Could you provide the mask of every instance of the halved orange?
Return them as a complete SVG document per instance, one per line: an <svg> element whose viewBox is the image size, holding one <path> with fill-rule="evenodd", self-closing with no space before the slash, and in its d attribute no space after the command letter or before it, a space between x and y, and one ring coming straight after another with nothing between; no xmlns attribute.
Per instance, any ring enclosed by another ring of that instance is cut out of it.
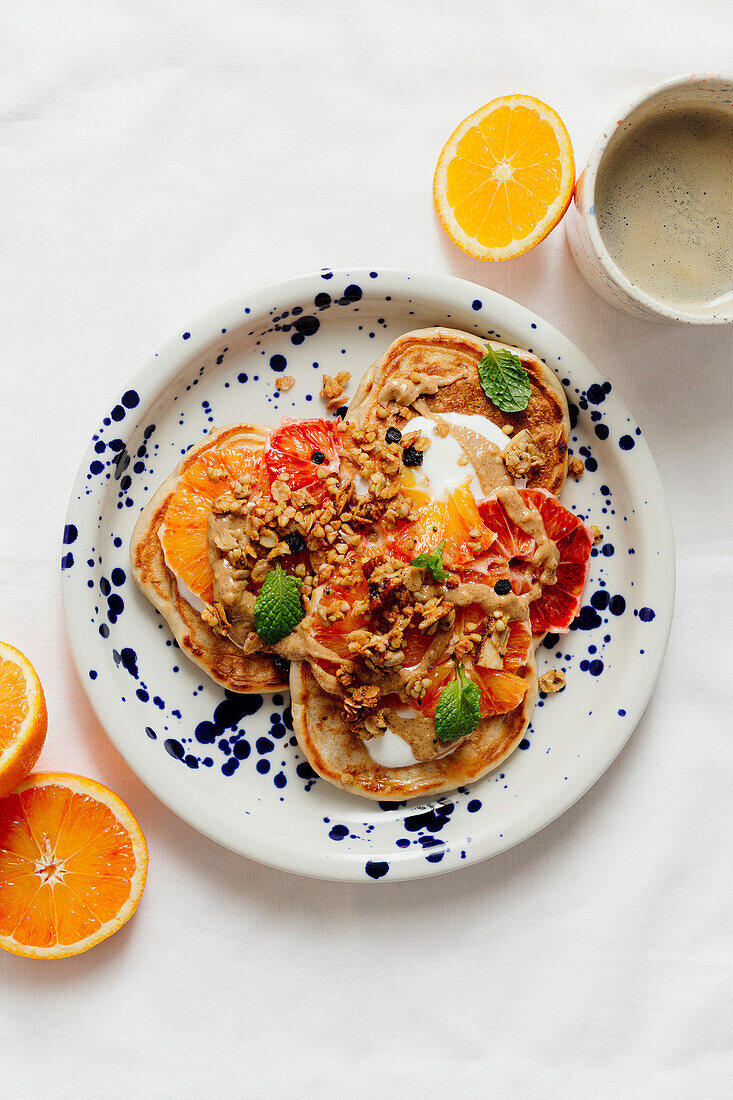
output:
<svg viewBox="0 0 733 1100"><path fill-rule="evenodd" d="M96 781L74 775L48 772L31 775L11 794L0 801L0 946L14 954L41 959L60 959L86 951L117 931L133 914L143 893L149 856L145 839L133 814L119 797Z"/></svg>
<svg viewBox="0 0 733 1100"><path fill-rule="evenodd" d="M508 95L493 100L462 121L448 140L439 157L434 176L433 194L436 211L446 233L461 250L475 258L493 261L509 259L527 251L543 240L562 218L570 202L574 184L574 160L571 142L562 120L551 107L530 95Z"/></svg>
<svg viewBox="0 0 733 1100"><path fill-rule="evenodd" d="M11 792L29 773L35 765L44 743L47 729L47 710L43 691L38 675L28 659L17 649L6 643L0 642L0 798Z"/></svg>

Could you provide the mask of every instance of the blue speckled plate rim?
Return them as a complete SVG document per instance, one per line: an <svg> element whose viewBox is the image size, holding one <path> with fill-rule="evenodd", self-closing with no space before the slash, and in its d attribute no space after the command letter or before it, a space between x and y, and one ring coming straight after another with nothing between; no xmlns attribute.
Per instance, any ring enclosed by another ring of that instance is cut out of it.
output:
<svg viewBox="0 0 733 1100"><path fill-rule="evenodd" d="M633 701L627 698L625 720L611 727L600 752L585 758L572 786L563 788L563 796L547 799L508 826L502 837L474 835L469 857L460 866L481 862L526 840L563 814L601 777L625 745L648 705L666 650L673 614L675 587L675 558L672 526L662 482L646 441L639 437L634 460L642 469L647 498L638 518L645 535L661 548L661 561L645 571L658 617L654 639L647 639L649 661L644 676L634 683ZM327 860L315 854L313 865L305 865L301 857L295 862L286 840L257 832L248 844L235 843L201 799L192 799L182 776L148 767L148 757L141 744L123 735L128 723L105 690L103 681L88 681L82 674L95 657L92 638L81 616L76 616L74 583L62 583L62 601L72 653L80 680L101 725L135 774L160 801L195 829L221 845L257 861L290 872L328 880L365 882L361 854L333 852ZM163 343L120 389L117 400L129 389L137 390L143 408L155 403L178 372L221 335L222 328L232 329L243 323L245 303L251 316L277 302L283 307L306 299L322 287L322 270L255 287L207 311ZM544 353L543 343L549 339L563 358L565 368L576 384L586 386L606 380L589 360L565 335L527 308L483 286L448 275L413 272L395 268L379 268L381 290L433 300L438 308L462 309L471 298L481 298L487 315L498 329L527 333L539 354ZM428 862L410 852L390 854L392 873L387 883L448 873L456 868ZM72 490L67 515L81 525L75 498L81 495L93 449L93 440L83 456ZM331 269L334 277L367 282L370 268ZM633 419L614 388L613 400L620 414ZM86 521L97 501L94 497L84 513ZM181 332L191 333L182 350ZM539 321L542 334L530 333Z"/></svg>

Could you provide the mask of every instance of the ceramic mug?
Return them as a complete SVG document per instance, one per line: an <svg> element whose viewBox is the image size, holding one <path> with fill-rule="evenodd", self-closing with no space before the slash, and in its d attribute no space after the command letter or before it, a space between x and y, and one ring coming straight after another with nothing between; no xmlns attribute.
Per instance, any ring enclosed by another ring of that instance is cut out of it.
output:
<svg viewBox="0 0 733 1100"><path fill-rule="evenodd" d="M693 75L675 78L660 84L625 106L620 113L606 128L594 146L586 166L576 184L573 202L565 220L570 249L579 270L594 291L612 305L634 316L651 320L695 324L720 324L733 322L733 300L716 310L687 311L677 306L660 301L633 282L619 267L609 253L600 234L595 213L596 184L599 168L609 145L617 133L627 133L640 123L647 122L662 110L710 106L733 114L733 78L719 74Z"/></svg>

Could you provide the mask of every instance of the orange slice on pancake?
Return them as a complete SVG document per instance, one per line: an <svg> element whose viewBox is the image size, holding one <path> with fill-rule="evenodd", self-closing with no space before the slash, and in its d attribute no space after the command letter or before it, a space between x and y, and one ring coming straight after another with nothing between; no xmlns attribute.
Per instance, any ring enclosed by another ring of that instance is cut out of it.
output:
<svg viewBox="0 0 733 1100"><path fill-rule="evenodd" d="M168 567L185 586L193 596L209 604L213 599L213 584L208 554L207 525L213 502L230 488L234 482L246 475L255 476L265 488L268 484L260 450L243 447L224 447L206 451L195 459L184 471L170 500L159 536Z"/></svg>
<svg viewBox="0 0 733 1100"><path fill-rule="evenodd" d="M441 541L445 540L443 558L446 565L455 568L464 566L490 548L496 538L493 532L483 521L468 482L453 491L447 501L436 501L420 490L407 488L404 493L412 499L415 510L415 520L401 523L387 541L387 548L399 557L409 560L418 555L434 549Z"/></svg>
<svg viewBox="0 0 733 1100"><path fill-rule="evenodd" d="M564 507L556 497L543 489L523 489L518 491L526 504L534 506L539 512L547 534L556 544L559 556L555 584L543 586L541 597L530 603L530 618L533 632L538 635L547 632L566 633L580 609L583 591L589 570L593 537L578 516ZM537 543L512 521L497 498L493 496L481 502L479 508L483 521L496 532L496 540L490 548L486 560L492 576L500 574L508 578L517 594L527 593L542 569L531 562Z"/></svg>

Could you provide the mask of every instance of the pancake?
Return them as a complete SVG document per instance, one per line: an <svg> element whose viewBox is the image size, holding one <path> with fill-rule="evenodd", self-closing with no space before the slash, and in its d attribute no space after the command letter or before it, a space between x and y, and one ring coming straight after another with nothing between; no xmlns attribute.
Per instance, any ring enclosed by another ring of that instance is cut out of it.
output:
<svg viewBox="0 0 733 1100"><path fill-rule="evenodd" d="M321 689L308 662L292 662L290 684L294 730L301 749L312 768L326 780L350 793L381 801L398 801L448 791L474 782L499 765L519 744L528 725L538 693L535 661L531 658L522 675L529 681L529 689L522 703L509 714L482 719L474 732L451 753L438 759L402 768L386 768L373 761L353 727L343 719L341 700Z"/></svg>
<svg viewBox="0 0 733 1100"><path fill-rule="evenodd" d="M229 640L216 634L202 619L196 610L180 594L175 576L167 566L158 533L180 478L196 459L210 450L249 442L263 448L268 430L260 425L234 425L213 431L197 446L188 451L175 470L157 491L139 517L134 529L130 545L131 571L139 588L166 620L182 652L222 686L238 693L269 692L287 690L287 674L274 668L271 651L266 646L263 652L246 655Z"/></svg>
<svg viewBox="0 0 733 1100"><path fill-rule="evenodd" d="M435 327L408 332L397 339L366 372L349 406L346 420L361 428L376 428L380 435L392 424L404 430L406 420L422 415L451 412L486 417L500 428L509 423L515 435L522 430L527 431L541 454L541 462L533 467L527 478L527 487L547 489L557 496L563 484L567 471L570 426L567 402L563 388L553 371L532 354L524 350L449 328ZM495 349L507 348L518 356L529 377L531 392L527 409L517 413L504 413L486 397L480 383L477 367L479 359L485 354L487 342ZM398 412L392 406L389 417L378 418L379 396L385 384L412 375L444 380L433 394L422 394Z"/></svg>

